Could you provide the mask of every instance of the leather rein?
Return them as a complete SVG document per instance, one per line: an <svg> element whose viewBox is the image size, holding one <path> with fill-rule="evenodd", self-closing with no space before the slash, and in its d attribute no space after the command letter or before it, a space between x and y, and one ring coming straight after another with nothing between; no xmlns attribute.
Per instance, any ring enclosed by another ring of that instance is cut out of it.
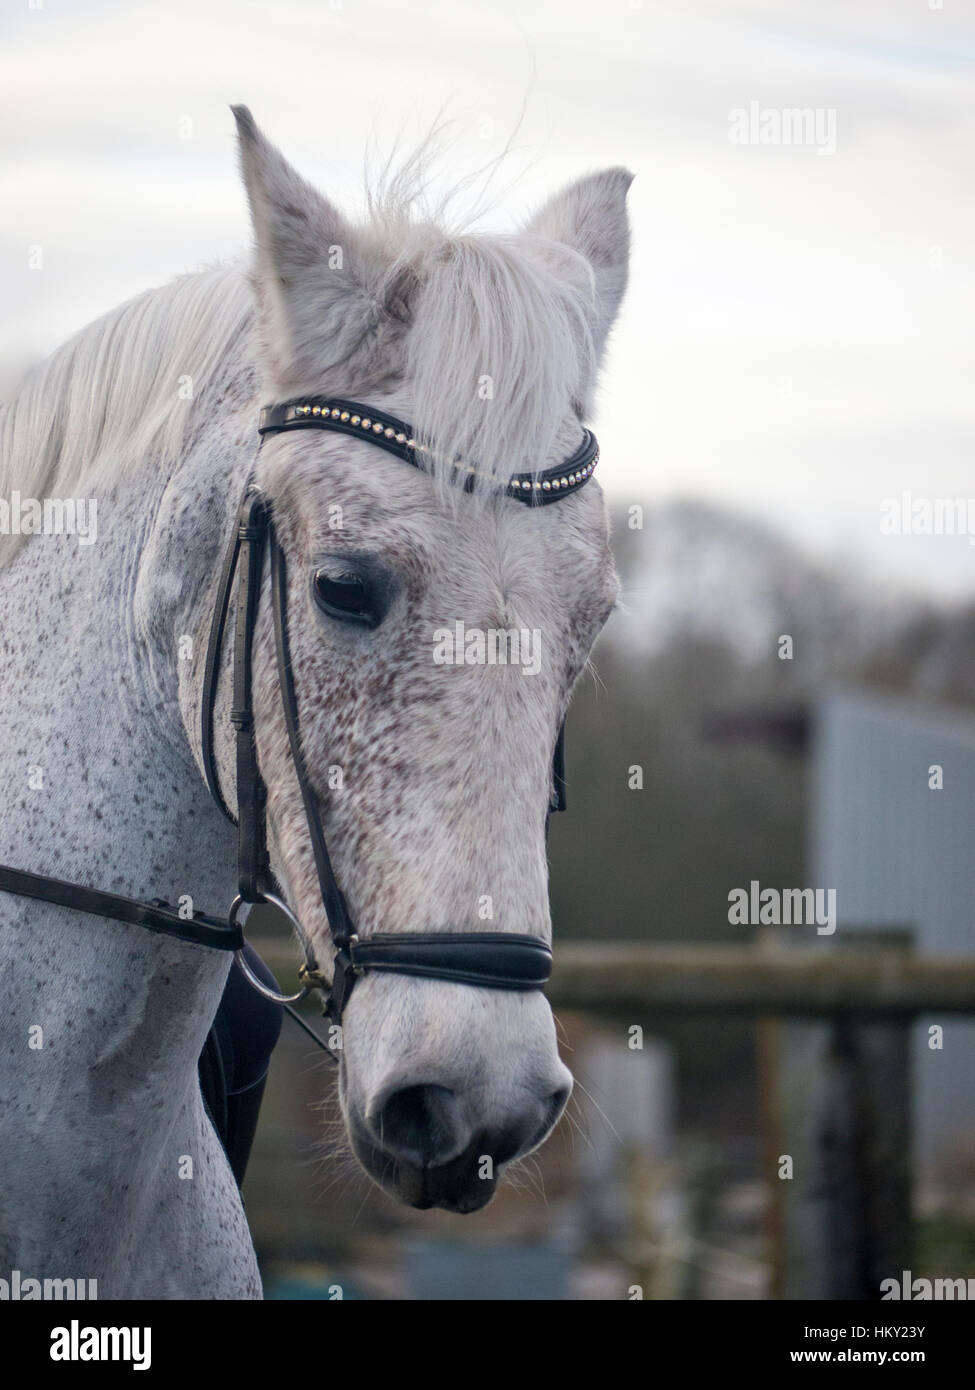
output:
<svg viewBox="0 0 975 1390"><path fill-rule="evenodd" d="M225 921L196 911L188 918L161 900L143 902L77 884L0 865L0 890L145 928L193 944L230 951L250 984L264 996L285 1006L320 1046L335 1055L289 1006L315 989L322 993L322 1013L339 1025L357 978L371 970L514 991L541 991L550 976L551 950L542 938L506 932L379 933L360 940L333 868L301 744L298 707L289 643L286 558L275 531L272 504L254 484L247 488L225 557L209 637L202 692L202 761L207 784L217 804L238 830L238 891ZM266 787L258 767L252 699L254 639L266 556L269 564L277 672L291 755L299 786L321 895L333 947L331 980L320 970L306 932L277 889L267 852ZM318 427L362 437L420 469L427 451L404 422L367 406L330 397L306 397L262 409L260 435ZM298 973L302 988L289 996L272 991L252 972L243 953L244 939L238 916L243 905L271 903L286 915L302 944L306 958ZM220 789L212 740L221 654L236 578L236 595L231 722L235 726L237 817L233 815ZM512 476L502 487L506 495L533 506L548 504L585 485L597 464L596 438L586 429L580 450L561 468ZM564 725L555 744L550 812L564 810ZM473 468L458 464L455 478L468 490L473 486Z"/></svg>

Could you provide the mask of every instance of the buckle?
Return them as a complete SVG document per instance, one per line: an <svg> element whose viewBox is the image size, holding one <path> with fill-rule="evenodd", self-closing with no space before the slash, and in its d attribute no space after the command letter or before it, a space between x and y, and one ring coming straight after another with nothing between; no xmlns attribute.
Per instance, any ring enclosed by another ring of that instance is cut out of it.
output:
<svg viewBox="0 0 975 1390"><path fill-rule="evenodd" d="M310 967L307 962L298 969L298 977L301 982L309 990L313 989L326 990L330 987L330 982L317 967Z"/></svg>

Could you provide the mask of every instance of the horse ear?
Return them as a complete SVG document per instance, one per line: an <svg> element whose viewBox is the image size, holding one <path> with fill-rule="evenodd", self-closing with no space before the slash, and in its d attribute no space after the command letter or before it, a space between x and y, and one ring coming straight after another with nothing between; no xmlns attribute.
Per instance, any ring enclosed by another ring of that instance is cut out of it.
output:
<svg viewBox="0 0 975 1390"><path fill-rule="evenodd" d="M579 179L550 198L524 225L529 234L565 245L582 256L592 269L595 285L593 334L597 357L601 357L606 340L617 314L627 284L630 237L629 221L626 206L626 195L634 176L624 167L612 167Z"/></svg>
<svg viewBox="0 0 975 1390"><path fill-rule="evenodd" d="M249 203L256 244L254 275L266 364L278 386L298 385L310 377L317 380L332 361L340 361L362 335L363 320L369 301L355 267L354 235L348 222L324 196L305 181L259 130L247 106L231 106L237 124L241 169Z"/></svg>

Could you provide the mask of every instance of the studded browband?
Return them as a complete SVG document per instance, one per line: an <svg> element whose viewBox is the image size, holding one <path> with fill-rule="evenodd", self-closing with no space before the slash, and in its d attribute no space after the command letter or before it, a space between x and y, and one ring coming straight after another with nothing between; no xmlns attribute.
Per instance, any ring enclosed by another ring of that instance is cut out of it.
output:
<svg viewBox="0 0 975 1390"><path fill-rule="evenodd" d="M420 470L429 449L415 439L412 427L393 416L355 402L328 397L306 396L294 400L264 407L260 416L259 431L262 435L306 428L327 429L367 439ZM578 450L563 465L537 473L518 473L511 476L504 488L505 494L530 505L545 505L581 488L591 477L599 458L598 442L590 430L584 429L584 439ZM473 464L457 463L452 481L457 480L467 490L473 490L477 471Z"/></svg>

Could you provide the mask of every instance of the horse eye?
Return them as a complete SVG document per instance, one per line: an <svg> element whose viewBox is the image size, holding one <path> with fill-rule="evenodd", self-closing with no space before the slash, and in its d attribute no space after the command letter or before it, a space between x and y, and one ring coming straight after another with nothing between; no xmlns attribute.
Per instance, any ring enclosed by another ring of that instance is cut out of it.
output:
<svg viewBox="0 0 975 1390"><path fill-rule="evenodd" d="M349 573L333 576L320 569L314 576L314 594L319 607L329 616L343 621L360 623L371 627L376 625L379 620L373 605L368 587L360 575Z"/></svg>

